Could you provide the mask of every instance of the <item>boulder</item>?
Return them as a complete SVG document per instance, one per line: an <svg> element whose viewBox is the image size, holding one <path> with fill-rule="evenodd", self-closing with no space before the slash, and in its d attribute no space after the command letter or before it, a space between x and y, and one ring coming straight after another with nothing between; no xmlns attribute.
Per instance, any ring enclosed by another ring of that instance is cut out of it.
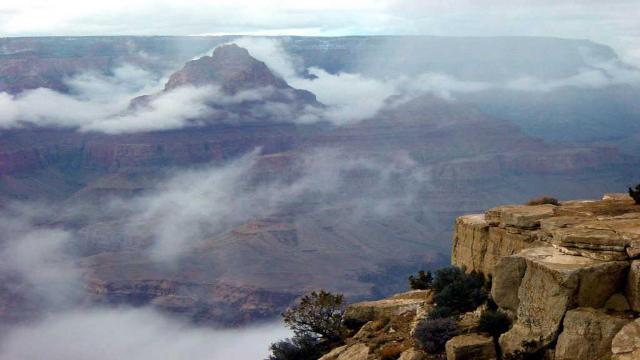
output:
<svg viewBox="0 0 640 360"><path fill-rule="evenodd" d="M635 360L640 359L640 319L637 319L629 323L622 328L615 336L612 341L611 350L613 355L611 360Z"/></svg>
<svg viewBox="0 0 640 360"><path fill-rule="evenodd" d="M626 293L630 306L633 311L640 312L640 260L635 260L631 262L630 268L627 279L626 289Z"/></svg>
<svg viewBox="0 0 640 360"><path fill-rule="evenodd" d="M495 345L491 337L478 334L467 334L457 336L449 340L445 345L447 360L493 360L497 359Z"/></svg>
<svg viewBox="0 0 640 360"><path fill-rule="evenodd" d="M631 321L627 318L608 315L601 311L591 308L578 308L567 312L563 322L563 330L558 339L555 351L555 360L607 360L611 359L611 346L612 340L622 327Z"/></svg>
<svg viewBox="0 0 640 360"><path fill-rule="evenodd" d="M413 348L410 348L402 353L398 359L399 360L421 360L426 359L426 357L424 353L420 351Z"/></svg>
<svg viewBox="0 0 640 360"><path fill-rule="evenodd" d="M531 352L547 346L556 339L563 318L567 310L580 306L597 308L602 307L612 294L616 293L624 280L628 266L627 261L607 262L583 257L567 255L552 247L526 249L514 257L525 259L526 269L518 290L518 305L516 313L517 319L512 328L500 337L500 344L504 353L508 354L518 351ZM497 274L496 277L507 277L507 274ZM508 304L513 305L513 300L507 300ZM507 266L503 271L509 271Z"/></svg>

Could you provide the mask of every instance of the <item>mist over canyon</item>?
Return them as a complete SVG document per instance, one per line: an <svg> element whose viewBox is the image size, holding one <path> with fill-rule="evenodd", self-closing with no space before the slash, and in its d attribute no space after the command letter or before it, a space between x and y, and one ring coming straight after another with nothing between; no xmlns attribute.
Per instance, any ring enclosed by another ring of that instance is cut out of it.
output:
<svg viewBox="0 0 640 360"><path fill-rule="evenodd" d="M627 188L640 174L637 140L640 136L640 70L621 61L609 47L584 40L531 37L290 37L205 36L201 37L65 37L0 39L0 318L1 358L83 358L101 337L124 327L129 331L117 335L103 358L210 358L253 358L264 355L268 343L288 335L276 318L304 292L322 288L345 294L349 302L383 296L404 289L406 276L419 268L431 269L449 263L451 227L456 216L505 203L519 203L544 193L564 199L593 197ZM82 344L64 351L58 344L74 337ZM38 350L27 345L32 338L44 339ZM164 352L153 344L171 344ZM237 326L250 326L241 336ZM130 352L140 342L149 345ZM256 347L243 348L245 340Z"/></svg>

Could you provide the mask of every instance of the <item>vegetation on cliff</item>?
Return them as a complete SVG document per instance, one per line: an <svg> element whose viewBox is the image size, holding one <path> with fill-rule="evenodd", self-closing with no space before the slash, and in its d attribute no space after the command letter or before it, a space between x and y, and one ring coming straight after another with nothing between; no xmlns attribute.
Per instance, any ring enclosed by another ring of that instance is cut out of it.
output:
<svg viewBox="0 0 640 360"><path fill-rule="evenodd" d="M535 198L528 201L525 205L531 206L536 205L542 205L546 204L555 205L557 206L561 204L560 203L556 198L548 196L542 196Z"/></svg>
<svg viewBox="0 0 640 360"><path fill-rule="evenodd" d="M455 267L447 267L436 271L432 287L434 294L434 301L436 305L429 315L430 318L440 318L454 316L476 309L480 305L487 299L484 276L481 274L474 272L467 274L463 268Z"/></svg>
<svg viewBox="0 0 640 360"><path fill-rule="evenodd" d="M346 330L343 324L343 317L345 308L344 295L336 294L321 290L303 296L296 305L286 310L282 315L283 321L294 333L293 338L280 341L270 345L270 355L268 360L301 360L316 359L333 347L341 343L345 334Z"/></svg>
<svg viewBox="0 0 640 360"><path fill-rule="evenodd" d="M629 191L629 194L634 200L636 204L640 204L640 184L639 184L634 187L636 188L629 188L628 193Z"/></svg>

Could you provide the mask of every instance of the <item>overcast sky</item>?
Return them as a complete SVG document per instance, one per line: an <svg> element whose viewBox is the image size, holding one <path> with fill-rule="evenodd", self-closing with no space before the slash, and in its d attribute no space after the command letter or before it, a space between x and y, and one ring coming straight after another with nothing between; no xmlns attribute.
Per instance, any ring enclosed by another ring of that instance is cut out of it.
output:
<svg viewBox="0 0 640 360"><path fill-rule="evenodd" d="M640 65L640 0L458 0L454 1L434 0L312 0L109 0L105 1L87 0L0 0L0 36L62 35L195 35L206 34L337 35L402 34L451 35L534 35L589 39L612 46L625 59Z"/></svg>

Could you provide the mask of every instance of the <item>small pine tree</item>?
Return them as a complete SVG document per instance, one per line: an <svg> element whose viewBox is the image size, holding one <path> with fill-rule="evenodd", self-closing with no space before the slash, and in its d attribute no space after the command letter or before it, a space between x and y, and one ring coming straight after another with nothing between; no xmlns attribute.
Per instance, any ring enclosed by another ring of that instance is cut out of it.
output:
<svg viewBox="0 0 640 360"><path fill-rule="evenodd" d="M417 277L412 276L414 275L409 276L408 281L409 279L410 288L414 290L423 290L432 288L433 277L430 271L426 271L420 270L417 275Z"/></svg>
<svg viewBox="0 0 640 360"><path fill-rule="evenodd" d="M640 204L640 184L639 184L634 187L636 188L629 188L629 194L634 200L636 204Z"/></svg>

